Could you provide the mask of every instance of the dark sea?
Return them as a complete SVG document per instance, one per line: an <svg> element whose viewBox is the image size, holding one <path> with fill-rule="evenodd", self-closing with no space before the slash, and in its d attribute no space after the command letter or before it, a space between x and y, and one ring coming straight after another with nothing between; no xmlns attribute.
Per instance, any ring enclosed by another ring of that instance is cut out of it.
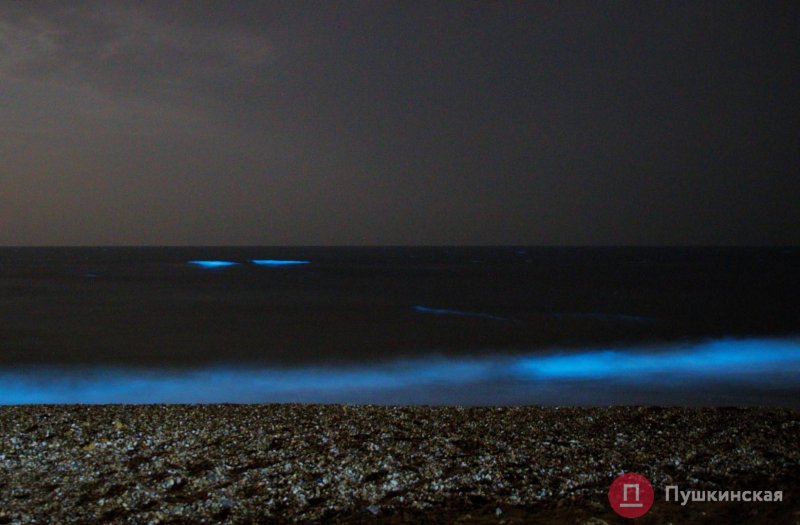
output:
<svg viewBox="0 0 800 525"><path fill-rule="evenodd" d="M599 405L612 404L800 406L800 248L745 248L321 247L154 247L150 248L0 248L0 404L89 402L324 402L493 405L530 404Z"/></svg>

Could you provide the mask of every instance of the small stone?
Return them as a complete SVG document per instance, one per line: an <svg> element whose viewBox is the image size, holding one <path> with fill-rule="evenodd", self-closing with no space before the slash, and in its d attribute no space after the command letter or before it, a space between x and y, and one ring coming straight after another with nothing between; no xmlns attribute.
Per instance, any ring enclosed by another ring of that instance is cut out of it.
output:
<svg viewBox="0 0 800 525"><path fill-rule="evenodd" d="M186 484L187 480L179 476L177 477L173 477L169 478L165 481L163 485L166 490L178 490Z"/></svg>
<svg viewBox="0 0 800 525"><path fill-rule="evenodd" d="M367 507L366 508L367 511L374 515L378 515L380 511L380 506L373 504L372 504Z"/></svg>

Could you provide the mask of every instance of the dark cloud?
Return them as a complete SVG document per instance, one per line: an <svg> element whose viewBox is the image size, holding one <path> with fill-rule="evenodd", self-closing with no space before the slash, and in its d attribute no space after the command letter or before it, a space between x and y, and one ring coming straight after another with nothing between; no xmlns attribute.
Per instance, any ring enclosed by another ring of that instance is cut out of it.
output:
<svg viewBox="0 0 800 525"><path fill-rule="evenodd" d="M132 4L90 4L83 7L68 7L28 10L21 4L0 24L3 50L2 74L7 78L88 87L108 96L177 99L205 92L212 96L207 87L225 79L250 77L261 78L269 72L264 68L272 58L272 48L266 37L246 29L199 26Z"/></svg>
<svg viewBox="0 0 800 525"><path fill-rule="evenodd" d="M72 4L23 2L0 5L0 243L12 244L359 244L364 243L709 244L800 243L800 221L795 96L798 86L797 7L790 4L681 3L677 4L520 3L258 2L81 2Z"/></svg>

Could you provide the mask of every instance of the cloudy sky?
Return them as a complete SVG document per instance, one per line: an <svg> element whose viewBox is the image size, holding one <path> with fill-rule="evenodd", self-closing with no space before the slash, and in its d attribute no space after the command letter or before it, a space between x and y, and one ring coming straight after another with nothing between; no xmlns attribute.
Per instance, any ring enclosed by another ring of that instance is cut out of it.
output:
<svg viewBox="0 0 800 525"><path fill-rule="evenodd" d="M3 2L0 6L0 245L262 244L267 245L394 244L800 244L800 104L800 4L793 2L372 2Z"/></svg>

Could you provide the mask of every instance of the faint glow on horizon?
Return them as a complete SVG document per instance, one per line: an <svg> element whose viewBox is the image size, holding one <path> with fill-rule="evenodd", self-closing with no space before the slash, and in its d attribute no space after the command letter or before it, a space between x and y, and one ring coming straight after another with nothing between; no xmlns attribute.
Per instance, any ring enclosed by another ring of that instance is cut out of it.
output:
<svg viewBox="0 0 800 525"><path fill-rule="evenodd" d="M0 404L61 403L129 403L294 402L420 404L626 404L638 402L633 393L637 388L654 389L656 403L667 404L676 399L687 399L695 405L709 398L696 395L713 387L721 399L736 401L743 387L773 391L800 390L800 339L724 339L699 343L626 349L606 349L553 353L468 357L434 357L352 366L274 368L227 365L193 369L87 368L30 367L0 370Z"/></svg>
<svg viewBox="0 0 800 525"><path fill-rule="evenodd" d="M234 266L240 264L235 262L230 261L210 260L193 260L188 262L188 264L199 266L203 268L210 269L226 267Z"/></svg>
<svg viewBox="0 0 800 525"><path fill-rule="evenodd" d="M255 259L250 261L252 263L256 265L267 266L280 266L301 265L310 264L310 261L304 260L283 260L261 259Z"/></svg>

